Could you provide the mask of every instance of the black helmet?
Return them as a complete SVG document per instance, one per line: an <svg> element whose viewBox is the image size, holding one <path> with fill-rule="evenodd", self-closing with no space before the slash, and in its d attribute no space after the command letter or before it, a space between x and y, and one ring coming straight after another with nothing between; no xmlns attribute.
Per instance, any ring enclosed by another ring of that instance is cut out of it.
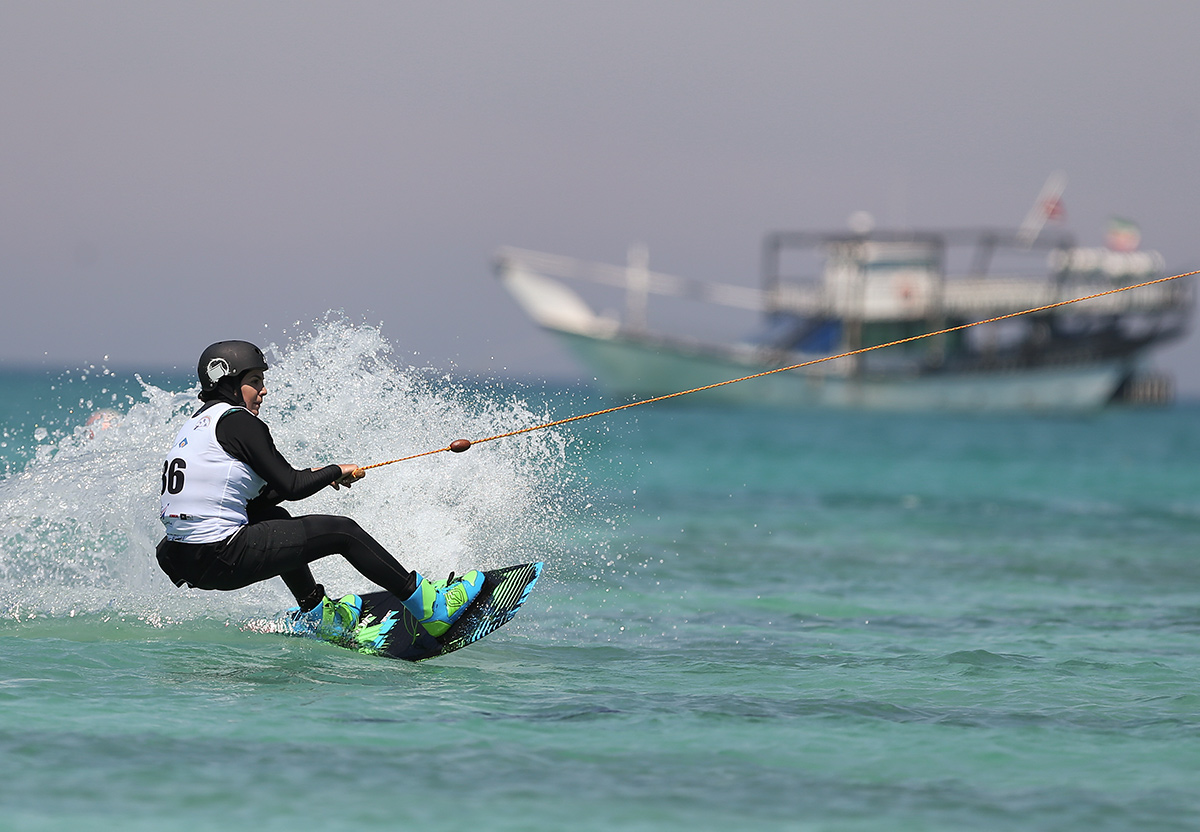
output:
<svg viewBox="0 0 1200 832"><path fill-rule="evenodd" d="M197 371L203 393L213 391L222 378L230 377L234 379L251 370L267 370L268 366L261 350L252 343L238 340L232 340L213 343L203 351L199 359Z"/></svg>

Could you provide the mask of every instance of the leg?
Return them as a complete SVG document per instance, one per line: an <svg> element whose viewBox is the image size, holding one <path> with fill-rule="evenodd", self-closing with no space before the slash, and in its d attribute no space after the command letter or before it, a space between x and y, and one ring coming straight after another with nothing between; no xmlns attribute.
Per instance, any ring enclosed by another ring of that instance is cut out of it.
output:
<svg viewBox="0 0 1200 832"><path fill-rule="evenodd" d="M325 588L316 582L308 562L296 568L283 572L279 575L295 598L301 611L306 612L315 608L325 596ZM291 515L280 505L256 506L252 502L249 507L249 520L251 524L268 520L290 519Z"/></svg>
<svg viewBox="0 0 1200 832"><path fill-rule="evenodd" d="M428 632L435 636L443 634L478 595L484 584L484 576L474 569L451 584L427 581L417 573L406 570L373 538L354 521L346 517L323 515L302 516L307 537L306 556L313 559L331 554L340 554L363 575L395 595Z"/></svg>
<svg viewBox="0 0 1200 832"><path fill-rule="evenodd" d="M307 565L313 561L339 553L358 571L370 580L402 598L410 596L415 589L414 574L405 569L372 537L353 520L341 516L315 515L292 518L280 509L267 519L261 519L248 525L221 547L200 581L192 581L193 585L208 589L237 589L277 576L282 576L298 600L304 600L318 587Z"/></svg>
<svg viewBox="0 0 1200 832"><path fill-rule="evenodd" d="M355 521L346 517L327 515L310 515L299 518L304 524L307 537L306 554L312 556L310 561L333 554L340 554L362 575L400 598L408 598L415 590L414 573L407 570L380 544Z"/></svg>

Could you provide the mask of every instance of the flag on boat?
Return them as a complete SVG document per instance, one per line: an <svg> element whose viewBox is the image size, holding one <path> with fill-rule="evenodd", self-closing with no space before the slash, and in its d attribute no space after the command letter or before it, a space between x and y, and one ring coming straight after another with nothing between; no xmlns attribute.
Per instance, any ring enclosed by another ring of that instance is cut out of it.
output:
<svg viewBox="0 0 1200 832"><path fill-rule="evenodd" d="M1061 221L1065 219L1065 209L1060 194L1053 194L1042 201L1041 209L1046 221Z"/></svg>

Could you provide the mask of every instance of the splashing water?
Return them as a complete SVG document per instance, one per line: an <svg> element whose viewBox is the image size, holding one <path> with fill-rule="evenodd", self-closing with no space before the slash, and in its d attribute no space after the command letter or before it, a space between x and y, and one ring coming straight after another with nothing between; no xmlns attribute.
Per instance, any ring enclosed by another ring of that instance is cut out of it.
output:
<svg viewBox="0 0 1200 832"><path fill-rule="evenodd" d="M163 532L158 516L161 461L181 423L198 406L196 386L172 392L138 380L143 398L120 413L41 445L24 469L0 481L0 612L19 619L107 612L150 622L270 614L293 602L277 579L233 593L178 589L159 571L153 551ZM269 348L268 393L261 413L283 454L297 467L342 463L366 464L444 446L455 437L476 438L548 421L517 398L395 365L391 348L375 328L326 319L310 334ZM304 502L285 504L293 514L332 513L353 516L407 567L435 576L547 557L570 497L567 435L548 429L473 448L466 454L440 454L375 470L349 490L326 489ZM315 576L334 594L376 588L335 555L313 564Z"/></svg>

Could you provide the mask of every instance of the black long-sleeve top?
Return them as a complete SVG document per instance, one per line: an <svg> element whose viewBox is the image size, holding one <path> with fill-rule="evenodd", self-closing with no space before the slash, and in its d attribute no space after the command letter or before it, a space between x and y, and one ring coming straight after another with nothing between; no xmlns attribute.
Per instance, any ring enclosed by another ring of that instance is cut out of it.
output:
<svg viewBox="0 0 1200 832"><path fill-rule="evenodd" d="M225 413L217 424L215 435L222 448L233 457L245 463L266 481L267 485L260 494L251 501L251 506L275 505L283 501L295 501L311 496L340 478L342 474L340 466L332 464L316 470L300 470L293 468L276 447L267 425L248 410L237 408Z"/></svg>

